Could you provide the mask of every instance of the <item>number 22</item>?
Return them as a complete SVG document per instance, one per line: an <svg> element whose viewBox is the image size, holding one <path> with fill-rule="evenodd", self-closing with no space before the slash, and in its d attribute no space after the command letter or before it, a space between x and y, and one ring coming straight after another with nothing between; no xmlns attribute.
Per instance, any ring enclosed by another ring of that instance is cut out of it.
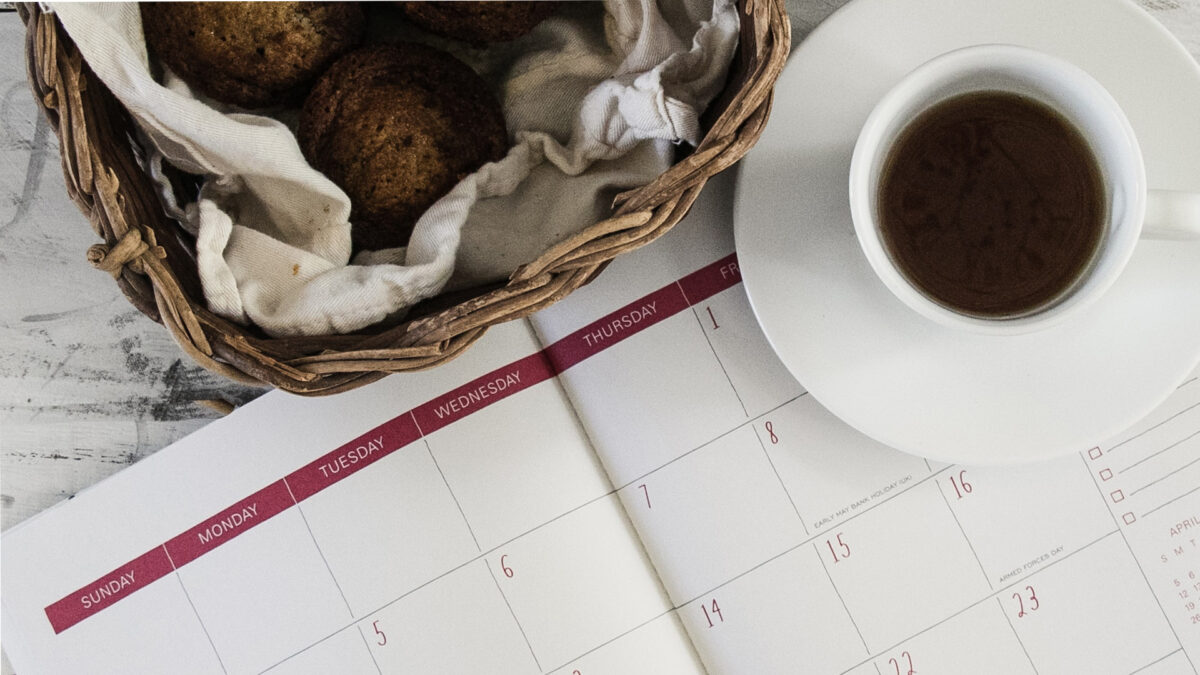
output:
<svg viewBox="0 0 1200 675"><path fill-rule="evenodd" d="M907 662L907 671L901 671L901 661L895 657L889 658L889 664L893 666L894 668L895 675L916 675L911 654L907 651L903 651L899 657Z"/></svg>

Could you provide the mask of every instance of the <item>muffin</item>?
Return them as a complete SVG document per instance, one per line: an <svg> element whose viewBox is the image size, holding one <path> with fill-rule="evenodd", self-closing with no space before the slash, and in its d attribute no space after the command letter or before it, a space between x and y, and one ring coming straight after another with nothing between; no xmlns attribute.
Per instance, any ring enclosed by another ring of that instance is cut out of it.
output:
<svg viewBox="0 0 1200 675"><path fill-rule="evenodd" d="M314 80L342 55L358 45L364 33L364 17L358 3L316 2L168 2L140 4L145 36L149 50L189 85L214 99L248 108L257 108L301 102Z"/></svg>
<svg viewBox="0 0 1200 675"><path fill-rule="evenodd" d="M352 240L355 250L375 250L405 245L419 216L461 180L484 164L502 158L507 150L507 136L502 110L486 83L470 68L447 53L413 42L363 48L342 58L319 79L304 104L297 136L306 159L347 193L351 201Z"/></svg>
<svg viewBox="0 0 1200 675"><path fill-rule="evenodd" d="M463 1L459 2L399 2L406 17L412 22L433 33L475 44L509 41L524 35L556 10L559 3L551 1L521 2L510 1Z"/></svg>

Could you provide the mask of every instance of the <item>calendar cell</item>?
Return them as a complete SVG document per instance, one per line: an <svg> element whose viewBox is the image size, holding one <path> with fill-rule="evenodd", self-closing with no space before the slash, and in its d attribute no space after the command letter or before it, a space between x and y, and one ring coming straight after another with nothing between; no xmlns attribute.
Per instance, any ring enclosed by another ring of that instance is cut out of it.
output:
<svg viewBox="0 0 1200 675"><path fill-rule="evenodd" d="M818 673L838 673L867 657L868 653L858 632L817 557L808 547L801 547L698 598L678 611L709 672L714 674L737 673L763 674L805 672Z"/></svg>
<svg viewBox="0 0 1200 675"><path fill-rule="evenodd" d="M300 506L314 537L355 616L361 616L442 573L475 557L479 552L463 517L423 442L412 443L372 465L370 470L357 473L304 501Z"/></svg>
<svg viewBox="0 0 1200 675"><path fill-rule="evenodd" d="M1177 650L1135 671L1139 675L1194 675L1198 671L1189 660L1182 650Z"/></svg>
<svg viewBox="0 0 1200 675"><path fill-rule="evenodd" d="M340 675L379 675L380 671L376 665L358 626L351 626L305 649L265 672L271 675L310 675L314 673L336 673Z"/></svg>
<svg viewBox="0 0 1200 675"><path fill-rule="evenodd" d="M975 675L1033 675L1037 673L997 604L989 600L985 600L962 613L878 654L872 661L883 675L907 675L911 672L923 675L959 675L966 672Z"/></svg>
<svg viewBox="0 0 1200 675"><path fill-rule="evenodd" d="M542 667L552 670L667 611L671 607L633 532L616 496L608 496L567 514L493 551L486 558L490 571L510 605Z"/></svg>
<svg viewBox="0 0 1200 675"><path fill-rule="evenodd" d="M893 498L886 508L873 509L850 521L825 530L813 543L812 549L819 555L871 649L876 650L906 639L921 628L934 624L990 594L986 579L967 542L934 484L927 481Z"/></svg>
<svg viewBox="0 0 1200 675"><path fill-rule="evenodd" d="M177 577L171 574L154 582L128 598L67 629L62 635L70 638L55 643L55 657L62 673L108 673L157 675L163 673L218 675L223 672L221 664ZM101 650L89 649L88 644L104 643L107 647ZM137 660L130 659L131 654L137 654Z"/></svg>
<svg viewBox="0 0 1200 675"><path fill-rule="evenodd" d="M756 417L800 395L805 390L789 372L772 350L755 319L744 289L740 286L719 293L693 306L693 310L749 416Z"/></svg>
<svg viewBox="0 0 1200 675"><path fill-rule="evenodd" d="M1013 582L1033 572L1055 557L1071 553L1114 529L1113 520L1095 487L1087 467L1077 454L1049 462L1015 467L952 467L937 476L937 485L956 516L991 581L996 587Z"/></svg>
<svg viewBox="0 0 1200 675"><path fill-rule="evenodd" d="M873 505L906 489L930 472L922 459L896 451L859 433L831 414L810 397L805 396L755 421L754 428L811 533L823 531Z"/></svg>
<svg viewBox="0 0 1200 675"><path fill-rule="evenodd" d="M436 673L450 675L475 675L481 673L502 673L516 675L536 675L542 672L484 562L480 560L453 571L357 622L356 627L362 631L381 673L385 675L407 673Z"/></svg>
<svg viewBox="0 0 1200 675"><path fill-rule="evenodd" d="M319 552L298 510L292 508L181 567L178 574L222 661L230 673L259 672L300 649L334 632L350 619L350 612Z"/></svg>
<svg viewBox="0 0 1200 675"><path fill-rule="evenodd" d="M705 672L676 614L672 612L655 619L554 671L554 675L626 675L630 674L663 675L700 675Z"/></svg>
<svg viewBox="0 0 1200 675"><path fill-rule="evenodd" d="M1119 533L1114 533L1071 556L1051 565L997 594L1039 673L1077 673L1104 674L1130 673L1179 649L1180 645L1153 596L1146 593L1146 581Z"/></svg>
<svg viewBox="0 0 1200 675"><path fill-rule="evenodd" d="M751 428L743 427L638 480L620 492L623 503L639 532L673 602L680 604L799 543L805 538L801 522Z"/></svg>
<svg viewBox="0 0 1200 675"><path fill-rule="evenodd" d="M745 414L726 375L691 313L684 311L597 354L560 375L595 444L601 448L637 448L638 452L600 453L614 485L621 486L744 422ZM671 344L671 350L663 350L662 344Z"/></svg>
<svg viewBox="0 0 1200 675"><path fill-rule="evenodd" d="M428 444L483 550L488 550L560 514L609 492L610 486L580 424L573 415L557 382L544 382L431 434Z"/></svg>

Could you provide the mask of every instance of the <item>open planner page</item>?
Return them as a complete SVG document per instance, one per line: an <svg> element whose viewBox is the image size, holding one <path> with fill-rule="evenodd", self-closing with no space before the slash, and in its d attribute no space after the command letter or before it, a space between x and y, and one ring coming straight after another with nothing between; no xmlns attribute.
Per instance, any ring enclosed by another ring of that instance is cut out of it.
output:
<svg viewBox="0 0 1200 675"><path fill-rule="evenodd" d="M948 466L889 449L853 430L828 413L787 374L756 325L737 272L731 229L732 179L726 174L709 183L688 217L659 242L615 260L606 275L532 319L568 393L706 668L712 673L851 673L855 675L1195 673L1200 656L1200 383L1194 376L1137 428L1055 461L1010 468Z"/></svg>
<svg viewBox="0 0 1200 675"><path fill-rule="evenodd" d="M3 624L6 649L18 673L517 673L698 673L699 661L527 322L498 326L471 351L435 371L397 376L332 398L311 399L274 392L10 531L3 536Z"/></svg>

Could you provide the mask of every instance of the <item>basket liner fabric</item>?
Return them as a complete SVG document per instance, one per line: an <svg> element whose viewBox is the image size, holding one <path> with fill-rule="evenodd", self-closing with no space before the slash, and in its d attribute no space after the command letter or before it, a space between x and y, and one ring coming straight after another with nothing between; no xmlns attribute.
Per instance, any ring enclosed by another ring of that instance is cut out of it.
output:
<svg viewBox="0 0 1200 675"><path fill-rule="evenodd" d="M167 73L162 84L152 78L136 4L50 4L90 67L126 107L158 151L178 167L206 178L197 201L183 206L186 225L196 233L197 262L210 310L239 322L252 321L272 335L318 335L347 332L371 325L441 291L457 268L454 285L464 287L503 278L560 239L602 218L612 195L619 189L645 184L671 165L673 143L700 141L699 114L720 91L738 39L738 13L731 0L681 0L661 3L610 1L599 10L564 2L564 9L518 41L483 51L441 42L498 85L513 144L507 156L463 180L418 221L408 248L369 253L350 263L349 202L343 192L306 163L287 124L271 117L224 109L196 98L182 82Z"/></svg>

